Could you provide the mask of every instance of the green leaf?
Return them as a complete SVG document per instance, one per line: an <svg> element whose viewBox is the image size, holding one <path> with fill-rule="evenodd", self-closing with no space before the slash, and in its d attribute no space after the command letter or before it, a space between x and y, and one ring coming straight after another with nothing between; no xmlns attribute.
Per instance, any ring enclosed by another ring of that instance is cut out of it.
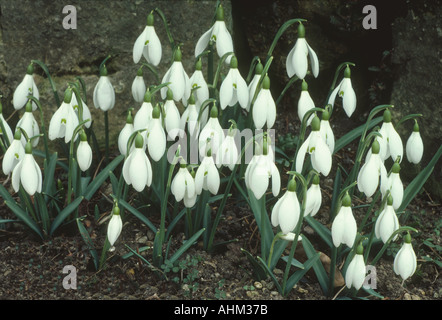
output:
<svg viewBox="0 0 442 320"><path fill-rule="evenodd" d="M34 231L39 235L41 239L44 239L43 233L34 220L20 207L13 200L13 202L6 200L4 203L10 208L15 215L25 223L28 227Z"/></svg>
<svg viewBox="0 0 442 320"><path fill-rule="evenodd" d="M205 230L203 227L202 229L197 232L180 247L169 260L173 263L178 260L178 259L186 250L192 246Z"/></svg>
<svg viewBox="0 0 442 320"><path fill-rule="evenodd" d="M56 152L51 155L50 159L45 159L44 162L44 179L43 183L42 188L43 193L50 195L53 193L51 192L54 180L54 176L56 164L57 164L58 155Z"/></svg>
<svg viewBox="0 0 442 320"><path fill-rule="evenodd" d="M287 295L290 291L314 265L318 262L320 255L321 254L317 253L311 256L303 265L304 268L293 273L287 281L286 283L284 295Z"/></svg>
<svg viewBox="0 0 442 320"><path fill-rule="evenodd" d="M83 239L88 247L92 257L96 270L98 270L99 266L99 257L97 252L94 246L92 239L91 239L87 230L84 226L82 222L78 217L77 220L76 218L78 228Z"/></svg>
<svg viewBox="0 0 442 320"><path fill-rule="evenodd" d="M60 225L80 204L84 198L85 197L78 197L67 206L57 215L52 224L50 232L51 236Z"/></svg>
<svg viewBox="0 0 442 320"><path fill-rule="evenodd" d="M258 262L252 254L246 250L241 248L241 251L246 255L247 259L250 263L252 266L253 271L255 276L255 279L258 281L265 280L267 277L267 273L266 269L262 266L262 264Z"/></svg>
<svg viewBox="0 0 442 320"><path fill-rule="evenodd" d="M257 257L258 260L264 268L274 283L276 287L281 294L283 294L283 290L276 277L272 271L268 268L264 260L260 257Z"/></svg>
<svg viewBox="0 0 442 320"><path fill-rule="evenodd" d="M157 229L148 218L144 216L141 212L134 208L128 203L125 200L119 199L118 204L119 202L119 205L127 210L139 219L145 224L155 233L157 233Z"/></svg>
<svg viewBox="0 0 442 320"><path fill-rule="evenodd" d="M37 204L38 209L40 217L42 222L42 226L45 233L47 234L49 230L50 224L49 214L48 210L47 205L43 197L40 193L36 193L34 196L35 201Z"/></svg>
<svg viewBox="0 0 442 320"><path fill-rule="evenodd" d="M330 230L325 226L321 223L316 220L312 217L307 215L304 219L321 238L330 248L333 246L333 243Z"/></svg>
<svg viewBox="0 0 442 320"><path fill-rule="evenodd" d="M325 295L329 292L328 286L328 276L320 260L316 260L313 264L313 268L317 277L319 283ZM309 258L309 259L313 257L317 256L318 252L316 250L312 245L305 235L302 235L302 242L305 252Z"/></svg>
<svg viewBox="0 0 442 320"><path fill-rule="evenodd" d="M84 191L83 195L85 199L89 201L95 193L102 185L109 175L109 172L113 171L120 163L125 157L124 155L120 155L117 157L106 166L95 178L88 186Z"/></svg>

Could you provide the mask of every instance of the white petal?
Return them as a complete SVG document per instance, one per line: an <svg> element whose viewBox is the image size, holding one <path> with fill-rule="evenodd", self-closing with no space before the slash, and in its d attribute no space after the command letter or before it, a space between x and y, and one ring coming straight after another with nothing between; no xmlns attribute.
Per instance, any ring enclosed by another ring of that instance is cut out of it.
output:
<svg viewBox="0 0 442 320"><path fill-rule="evenodd" d="M21 160L20 160L13 170L12 173L11 183L13 188L15 192L17 192L19 191L21 176L21 172L23 164L23 160L24 158Z"/></svg>
<svg viewBox="0 0 442 320"><path fill-rule="evenodd" d="M221 84L220 89L220 105L222 110L224 110L231 101L234 93L233 91L233 87L232 70L234 70L235 69L230 69L227 75Z"/></svg>
<svg viewBox="0 0 442 320"><path fill-rule="evenodd" d="M26 154L23 160L23 164L21 170L20 179L23 187L28 194L32 196L33 195L34 195L37 190L39 186L39 177L38 172L34 164L34 160L31 154Z"/></svg>
<svg viewBox="0 0 442 320"><path fill-rule="evenodd" d="M316 140L316 142L315 151L312 153L311 158L312 164L314 169L326 176L329 174L332 166L332 158L330 150L328 146L327 146L322 138L320 138Z"/></svg>
<svg viewBox="0 0 442 320"><path fill-rule="evenodd" d="M122 216L113 214L113 215L110 221L109 221L107 233L108 240L111 246L113 246L116 241L121 233L122 229L122 222L121 217Z"/></svg>
<svg viewBox="0 0 442 320"><path fill-rule="evenodd" d="M143 54L146 60L153 65L156 66L160 63L162 54L162 49L160 40L155 31L154 27L152 26L146 26L147 32L146 40L149 41L144 47L143 52Z"/></svg>
<svg viewBox="0 0 442 320"><path fill-rule="evenodd" d="M299 219L300 208L298 200L295 192L287 191L287 195L284 200L280 205L279 210L279 215L278 219L280 228L283 233L286 234L293 231L297 224Z"/></svg>
<svg viewBox="0 0 442 320"><path fill-rule="evenodd" d="M214 23L219 24L216 42L216 47L218 55L220 58L225 54L229 52L233 52L233 41L231 36L228 30L227 29L224 21L217 21ZM226 64L230 64L230 62L232 55L230 55L226 58L225 62Z"/></svg>
<svg viewBox="0 0 442 320"><path fill-rule="evenodd" d="M311 133L308 138L304 141L299 150L296 159L296 172L301 173L302 171L303 165L307 151L310 141L311 137Z"/></svg>
<svg viewBox="0 0 442 320"><path fill-rule="evenodd" d="M406 148L406 154L408 161L412 163L417 164L421 161L423 154L424 147L423 142L421 136L419 132L412 132L412 133L407 141Z"/></svg>
<svg viewBox="0 0 442 320"><path fill-rule="evenodd" d="M298 38L296 43L295 46L295 50L293 54L293 65L295 72L296 76L300 79L304 79L308 69L308 61L307 56L308 50L305 38Z"/></svg>
<svg viewBox="0 0 442 320"><path fill-rule="evenodd" d="M262 129L266 123L267 119L267 106L266 102L265 93L262 89L258 94L257 98L253 106L252 113L253 119L256 129Z"/></svg>
<svg viewBox="0 0 442 320"><path fill-rule="evenodd" d="M154 161L159 161L165 153L166 145L166 136L161 124L159 117L158 119L152 119L151 126L147 140L148 150L150 155Z"/></svg>
<svg viewBox="0 0 442 320"><path fill-rule="evenodd" d="M315 107L314 101L312 99L308 91L301 91L300 97L298 101L298 116L301 122L302 122L304 116L307 112ZM311 122L314 116L313 113L309 118L306 125L310 125Z"/></svg>
<svg viewBox="0 0 442 320"><path fill-rule="evenodd" d="M393 126L390 127L388 141L391 158L395 161L396 161L397 157L401 157L399 162L401 162L403 158L403 146L401 138Z"/></svg>
<svg viewBox="0 0 442 320"><path fill-rule="evenodd" d="M314 50L309 46L307 42L306 42L310 58L312 73L316 79L319 73L319 62L316 54Z"/></svg>
<svg viewBox="0 0 442 320"><path fill-rule="evenodd" d="M143 53L144 46L147 39L148 27L147 29L147 25L141 34L140 34L134 44L133 49L133 60L136 65L140 60Z"/></svg>
<svg viewBox="0 0 442 320"><path fill-rule="evenodd" d="M80 141L79 145L77 149L77 161L80 168L83 172L89 169L90 166L92 161L92 150L90 146L87 142L88 141Z"/></svg>
<svg viewBox="0 0 442 320"><path fill-rule="evenodd" d="M13 104L15 109L18 110L24 107L26 104L28 100L27 96L30 94L30 91L33 87L33 79L32 75L26 74L23 79L17 87L13 95Z"/></svg>
<svg viewBox="0 0 442 320"><path fill-rule="evenodd" d="M144 80L142 76L136 76L132 84L132 95L135 101L140 103L143 102L145 91L146 93L146 86L144 82Z"/></svg>
<svg viewBox="0 0 442 320"><path fill-rule="evenodd" d="M207 46L209 42L212 35L213 26L201 36L197 42L195 49L195 57L196 57L202 53Z"/></svg>
<svg viewBox="0 0 442 320"><path fill-rule="evenodd" d="M342 87L345 87L345 91L341 88L343 92L343 107L348 117L351 117L356 108L356 104L357 98L356 100L356 95L352 86L350 78L344 78L343 81L344 81Z"/></svg>
<svg viewBox="0 0 442 320"><path fill-rule="evenodd" d="M140 192L143 191L146 185L146 181L148 180L148 170L146 164L145 158L147 158L142 148L136 148L133 152L133 157L130 164L128 171L132 185L136 191Z"/></svg>
<svg viewBox="0 0 442 320"><path fill-rule="evenodd" d="M291 78L294 74L295 76L294 60L293 58L296 46L296 44L295 44L288 54L286 61L286 69L288 77Z"/></svg>
<svg viewBox="0 0 442 320"><path fill-rule="evenodd" d="M240 74L238 73L239 75L236 80L238 81L236 82L237 88L237 93L238 101L240 105L243 109L246 109L249 101L249 93L248 89L247 84Z"/></svg>
<svg viewBox="0 0 442 320"><path fill-rule="evenodd" d="M184 197L186 188L186 182L181 167L180 169L173 180L171 186L171 193L174 195L177 202L181 201ZM183 169L186 170L188 169Z"/></svg>

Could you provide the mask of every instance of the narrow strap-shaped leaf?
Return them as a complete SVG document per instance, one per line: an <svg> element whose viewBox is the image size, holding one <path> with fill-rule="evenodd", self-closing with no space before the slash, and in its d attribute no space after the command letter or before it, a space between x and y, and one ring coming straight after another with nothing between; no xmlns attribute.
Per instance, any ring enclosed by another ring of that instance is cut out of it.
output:
<svg viewBox="0 0 442 320"><path fill-rule="evenodd" d="M84 198L85 197L77 197L77 198L64 208L55 218L52 224L50 232L51 236L55 231L63 222L80 204Z"/></svg>
<svg viewBox="0 0 442 320"><path fill-rule="evenodd" d="M34 231L39 235L41 239L44 239L43 233L34 220L20 207L13 201L5 201L4 203L8 206L17 217L25 223L28 227Z"/></svg>
<svg viewBox="0 0 442 320"><path fill-rule="evenodd" d="M329 290L328 285L328 277L323 265L322 264L319 260L315 260L312 266L318 279L318 281L325 295L326 294L327 294ZM315 257L318 253L312 245L305 235L303 235L302 238L302 242L304 249L304 250L309 258Z"/></svg>
<svg viewBox="0 0 442 320"><path fill-rule="evenodd" d="M255 277L257 281L265 280L267 277L267 272L265 268L262 264L258 262L252 254L246 250L241 248L241 250L246 256L251 265L254 272Z"/></svg>
<svg viewBox="0 0 442 320"><path fill-rule="evenodd" d="M50 159L45 159L44 162L45 166L43 167L45 168L44 173L44 179L42 187L43 193L44 193L49 195L53 193L51 191L53 186L54 180L55 167L56 167L58 156L57 152L56 152L51 155Z"/></svg>
<svg viewBox="0 0 442 320"><path fill-rule="evenodd" d="M321 238L330 248L334 245L333 244L330 230L321 223L314 219L314 218L310 216L309 216L304 217L304 218L310 226Z"/></svg>
<svg viewBox="0 0 442 320"><path fill-rule="evenodd" d="M290 291L314 265L318 262L320 255L320 253L315 253L317 254L314 254L303 264L304 268L296 271L289 278L286 283L284 295L287 295Z"/></svg>
<svg viewBox="0 0 442 320"><path fill-rule="evenodd" d="M127 210L135 216L145 224L155 233L157 233L157 228L153 225L151 221L139 211L133 207L123 199L119 199L118 201L119 205Z"/></svg>
<svg viewBox="0 0 442 320"><path fill-rule="evenodd" d="M283 290L281 286L273 272L268 268L265 262L262 258L258 256L257 258L258 260L264 268L274 283L276 287L281 294L283 294Z"/></svg>
<svg viewBox="0 0 442 320"><path fill-rule="evenodd" d="M87 230L84 226L82 222L78 217L77 220L76 218L78 228L83 239L88 247L92 257L96 270L98 270L99 266L99 257L92 240Z"/></svg>
<svg viewBox="0 0 442 320"><path fill-rule="evenodd" d="M197 232L189 239L176 251L172 257L171 256L170 262L173 263L178 260L179 257L188 249L192 246L205 230L203 227L202 229Z"/></svg>
<svg viewBox="0 0 442 320"><path fill-rule="evenodd" d="M32 60L32 63L35 63L41 67L47 76L51 86L53 93L57 106L58 108L61 104L61 103L56 87L54 82L47 67L42 61L38 60Z"/></svg>
<svg viewBox="0 0 442 320"><path fill-rule="evenodd" d="M36 193L34 197L35 200L37 204L38 210L39 208L39 213L42 223L43 230L47 235L50 227L50 221L48 209L44 198L41 193Z"/></svg>

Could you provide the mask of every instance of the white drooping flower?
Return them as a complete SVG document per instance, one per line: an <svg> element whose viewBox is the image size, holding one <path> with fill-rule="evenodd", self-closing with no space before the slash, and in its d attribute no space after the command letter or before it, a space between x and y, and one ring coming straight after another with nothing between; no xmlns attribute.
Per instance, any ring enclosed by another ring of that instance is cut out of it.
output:
<svg viewBox="0 0 442 320"><path fill-rule="evenodd" d="M216 105L213 105L210 113L210 117L207 123L201 131L199 135L199 151L200 155L205 155L207 150L207 140L210 139L210 146L212 153L213 157L216 157L219 148L224 139L224 132L219 122L218 117L218 111Z"/></svg>
<svg viewBox="0 0 442 320"><path fill-rule="evenodd" d="M419 126L417 122L415 122L414 126L413 131L407 141L406 146L406 155L409 162L414 164L418 164L421 160L423 156L424 145L419 131Z"/></svg>
<svg viewBox="0 0 442 320"><path fill-rule="evenodd" d="M346 271L345 278L345 282L348 289L354 287L357 291L361 288L364 283L366 275L366 268L363 255L363 248L361 243L357 248L355 254Z"/></svg>
<svg viewBox="0 0 442 320"><path fill-rule="evenodd" d="M357 178L357 182L358 188L360 192L364 192L367 197L371 197L375 192L379 185L381 180L381 185L385 182L383 182L387 177L387 172L384 165L383 161L380 157L379 150L379 143L376 139L372 145L371 152L367 154L365 163L360 170Z"/></svg>
<svg viewBox="0 0 442 320"><path fill-rule="evenodd" d="M175 196L175 200L178 202L184 199L184 204L187 208L191 208L195 204L197 196L194 179L188 170L185 163L181 163L180 167L171 184L171 193Z"/></svg>
<svg viewBox="0 0 442 320"><path fill-rule="evenodd" d="M221 84L220 89L220 104L222 111L228 106L234 106L238 101L243 110L247 107L249 100L249 96L248 87L246 82L241 75L238 68L238 63L237 59L234 55L230 62L230 68L228 73Z"/></svg>
<svg viewBox="0 0 442 320"><path fill-rule="evenodd" d="M116 206L115 206L112 211L112 217L109 222L107 232L107 236L110 246L113 247L116 241L120 235L122 230L123 225L122 220L120 214L120 209Z"/></svg>
<svg viewBox="0 0 442 320"><path fill-rule="evenodd" d="M32 147L31 142L27 141L25 148L25 154L23 157L14 168L12 172L12 186L15 192L18 192L21 184L26 192L32 197L36 192L41 192L42 188L42 177L41 170L34 158L32 154Z"/></svg>
<svg viewBox="0 0 442 320"><path fill-rule="evenodd" d="M134 44L133 51L133 59L134 63L139 63L141 56L145 57L146 61L154 66L156 66L160 63L162 55L162 49L160 40L155 31L154 24L154 18L153 13L150 13L147 18L147 22L146 26L143 31L138 37Z"/></svg>
<svg viewBox="0 0 442 320"><path fill-rule="evenodd" d="M315 116L312 121L311 126L312 130L308 138L304 141L299 150L296 159L296 172L302 172L304 162L306 154L309 153L310 155L312 165L315 170L321 173L325 176L329 174L332 164L332 155L329 148L323 138L320 132L320 122L319 117Z"/></svg>
<svg viewBox="0 0 442 320"><path fill-rule="evenodd" d="M173 99L173 93L171 89L168 89L166 102L164 104L164 121L165 129L169 138L173 140L179 135L180 127L180 123L181 117L178 109Z"/></svg>
<svg viewBox="0 0 442 320"><path fill-rule="evenodd" d="M273 127L276 119L276 105L271 93L270 88L270 80L267 74L265 76L262 83L262 87L258 94L256 99L254 103L252 113L253 119L256 129L262 129L265 125L269 129Z"/></svg>
<svg viewBox="0 0 442 320"><path fill-rule="evenodd" d="M139 103L143 102L144 97L146 90L146 85L144 81L142 69L142 67L138 69L138 70L131 87L132 95L135 101Z"/></svg>
<svg viewBox="0 0 442 320"><path fill-rule="evenodd" d="M233 52L233 41L231 36L226 26L224 19L224 10L220 4L216 11L216 21L212 27L201 36L196 45L195 50L195 57L198 57L205 49L209 43L209 41L213 41L215 43L217 52L220 58L229 52ZM225 61L229 65L232 56L228 56Z"/></svg>
<svg viewBox="0 0 442 320"><path fill-rule="evenodd" d="M172 90L174 99L176 101L182 100L183 104L186 104L190 96L191 90L190 84L190 80L184 68L181 60L182 56L179 46L174 53L174 60L171 66L164 75L161 84L170 83L161 89L161 96L164 100L167 96L167 89L169 88Z"/></svg>
<svg viewBox="0 0 442 320"><path fill-rule="evenodd" d="M376 221L375 228L375 233L376 237L386 243L392 234L400 227L398 219L394 209L392 205L393 203L393 198L390 194L387 199L387 204L379 215ZM397 237L397 234L393 239L394 241Z"/></svg>
<svg viewBox="0 0 442 320"><path fill-rule="evenodd" d="M98 81L94 89L93 96L93 101L95 108L100 109L103 111L108 111L114 108L115 102L115 91L111 82L108 76L107 70L104 64L100 71L100 76Z"/></svg>
<svg viewBox="0 0 442 320"><path fill-rule="evenodd" d="M147 130L149 129L149 125L152 118L152 115L153 107L151 103L151 94L149 90L148 89L145 93L143 102L140 108L136 113L134 117L133 125L134 127L134 131L143 130Z"/></svg>
<svg viewBox="0 0 442 320"><path fill-rule="evenodd" d="M313 179L312 184L308 190L307 189L306 202L304 216L309 216L313 217L316 215L320 208L322 203L322 196L320 187L319 182L319 175L315 175Z"/></svg>
<svg viewBox="0 0 442 320"><path fill-rule="evenodd" d="M301 22L298 27L298 38L294 46L289 53L287 57L286 63L286 67L287 73L290 79L295 74L299 79L304 79L307 73L308 67L308 61L307 56L309 56L311 65L312 72L315 78L319 75L319 62L316 54L312 48L310 47L305 38L305 28Z"/></svg>
<svg viewBox="0 0 442 320"><path fill-rule="evenodd" d="M220 178L219 173L211 153L210 149L209 149L202 161L196 172L195 179L195 188L197 195L201 194L202 190L206 190L210 191L215 196L218 192L220 184Z"/></svg>
<svg viewBox="0 0 442 320"><path fill-rule="evenodd" d="M92 123L92 118L91 113L89 108L83 100L84 99L81 99L82 109L82 121L86 120L90 120L86 122L85 121L84 126L89 129ZM70 103L80 122L79 109L80 111L80 109L76 94L72 95L71 103Z"/></svg>
<svg viewBox="0 0 442 320"><path fill-rule="evenodd" d="M344 78L339 84L332 92L329 98L328 104L329 104L333 107L337 96L342 97L342 102L343 108L348 117L351 117L356 108L357 100L355 92L352 86L351 79L351 72L349 66L347 66L344 72Z"/></svg>
<svg viewBox="0 0 442 320"><path fill-rule="evenodd" d="M232 172L238 161L239 155L238 150L235 139L235 137L237 130L234 126L231 126L228 131L226 136L222 142L220 146L216 155L216 163L218 167L225 166L229 168Z"/></svg>
<svg viewBox="0 0 442 320"><path fill-rule="evenodd" d="M314 108L315 108L315 104L308 91L308 85L307 83L304 79L301 86L301 91L300 96L298 102L298 116L301 122L302 122L305 115L308 111ZM310 125L314 117L314 114L311 114L307 121L307 125Z"/></svg>
<svg viewBox="0 0 442 320"><path fill-rule="evenodd" d="M195 98L195 104L197 107L197 111L200 112L202 103L208 99L209 99L209 92L208 85L206 81L202 72L202 63L199 58L195 66L195 70L190 79L190 84L192 92ZM203 112L200 118L201 125L204 127L208 119L209 111L207 107Z"/></svg>
<svg viewBox="0 0 442 320"><path fill-rule="evenodd" d="M351 197L347 194L342 201L342 205L340 209L333 222L331 230L333 243L335 247L339 247L340 244L346 244L350 249L353 245L356 237L357 230L357 226L356 221L353 215L351 207Z"/></svg>
<svg viewBox="0 0 442 320"><path fill-rule="evenodd" d="M197 108L195 104L195 99L193 94L191 94L186 108L181 116L180 123L181 134L184 134L186 131L186 126L191 139L198 139L200 128L201 123L198 119L199 114Z"/></svg>
<svg viewBox="0 0 442 320"><path fill-rule="evenodd" d="M404 242L401 248L396 255L394 260L393 269L396 274L401 276L404 281L410 277L415 273L417 266L417 259L411 243L411 237L408 233L405 237Z"/></svg>
<svg viewBox="0 0 442 320"><path fill-rule="evenodd" d="M123 176L127 184L133 186L135 190L139 192L143 191L146 186L150 186L152 182L152 169L151 164L144 150L144 140L141 134L137 134L135 141L135 147L129 154L126 158L123 167Z"/></svg>
<svg viewBox="0 0 442 320"><path fill-rule="evenodd" d="M80 141L76 151L77 161L78 165L83 172L89 169L92 162L93 154L92 149L89 144L87 140L87 136L83 130L80 135Z"/></svg>
<svg viewBox="0 0 442 320"><path fill-rule="evenodd" d="M403 146L402 141L400 136L395 129L391 121L391 113L389 109L385 109L383 117L383 123L379 131L382 137L376 137L376 139L379 143L380 147L380 151L379 153L383 161L387 159L391 156L392 160L395 161L399 158L399 163L401 163L403 156Z"/></svg>
<svg viewBox="0 0 442 320"><path fill-rule="evenodd" d="M16 129L20 128L25 131L29 139L40 134L40 131L39 126L36 120L33 115L31 102L30 99L26 105L26 110L21 119L17 122ZM35 137L37 138L32 139L32 147L36 147L37 146L39 141L39 137ZM25 148L27 142L26 138L23 134L21 140L22 144Z"/></svg>
<svg viewBox="0 0 442 320"><path fill-rule="evenodd" d="M385 178L385 183L381 183L381 188L382 198L386 197L388 191L393 198L393 207L396 211L402 203L404 193L404 189L403 184L401 180L399 172L400 172L400 165L396 161L393 165L392 170L386 180Z"/></svg>
<svg viewBox="0 0 442 320"><path fill-rule="evenodd" d="M39 99L39 91L36 85L33 77L34 69L32 62L28 67L25 75L23 79L17 87L13 95L13 105L16 110L19 110L26 106L26 104L28 101L28 95L32 94L36 99ZM35 102L32 102L32 111L34 111L38 108Z"/></svg>
<svg viewBox="0 0 442 320"><path fill-rule="evenodd" d="M129 109L125 125L121 131L120 131L118 139L118 146L120 153L121 154L126 156L127 154L127 147L128 141L131 135L133 134L134 130L133 119L131 111ZM133 147L133 145L131 149L132 151Z"/></svg>
<svg viewBox="0 0 442 320"><path fill-rule="evenodd" d="M72 106L71 101L73 96L71 89L66 89L64 100L61 105L53 115L50 121L48 132L49 139L54 140L58 138L64 138L65 143L69 143L73 137L74 130L79 124L79 119ZM75 142L76 137L74 137Z"/></svg>
<svg viewBox="0 0 442 320"><path fill-rule="evenodd" d="M2 111L2 105L0 101L0 122L2 123L5 130L3 133L0 125L0 135L5 135L8 139L9 143L12 143L14 136L10 127L3 116Z"/></svg>
<svg viewBox="0 0 442 320"><path fill-rule="evenodd" d="M255 73L251 81L248 86L249 96L249 100L246 109L247 113L248 111L249 113L252 102L252 101L256 92L259 81L261 77L261 74L263 70L263 67L261 63L259 61L255 67Z"/></svg>
<svg viewBox="0 0 442 320"><path fill-rule="evenodd" d="M17 130L14 135L13 139L10 140L10 144L4 155L2 162L2 170L5 175L9 175L13 170L18 163L22 160L25 155L25 150L21 141L21 134L20 130Z"/></svg>
<svg viewBox="0 0 442 320"><path fill-rule="evenodd" d="M147 134L147 143L148 151L151 157L155 161L159 161L163 156L165 152L166 148L166 135L163 128L160 115L161 113L159 106L157 105L152 112L152 117Z"/></svg>
<svg viewBox="0 0 442 320"><path fill-rule="evenodd" d="M271 222L274 227L279 226L283 234L286 235L292 232L295 228L298 223L300 214L300 205L296 193L296 183L294 179L289 182L287 190L284 194L276 203L272 210L271 217Z"/></svg>
<svg viewBox="0 0 442 320"><path fill-rule="evenodd" d="M266 139L264 139L262 151L257 149L246 169L245 174L245 183L247 188L252 191L256 199L261 199L269 185L269 179L273 180L271 185L272 192L275 197L279 194L281 181L279 172L274 162L273 156L267 143Z"/></svg>
<svg viewBox="0 0 442 320"><path fill-rule="evenodd" d="M326 109L322 114L322 118L320 124L320 133L323 139L326 143L330 150L331 154L333 154L335 145L335 139L334 134L329 121L330 115L329 113Z"/></svg>

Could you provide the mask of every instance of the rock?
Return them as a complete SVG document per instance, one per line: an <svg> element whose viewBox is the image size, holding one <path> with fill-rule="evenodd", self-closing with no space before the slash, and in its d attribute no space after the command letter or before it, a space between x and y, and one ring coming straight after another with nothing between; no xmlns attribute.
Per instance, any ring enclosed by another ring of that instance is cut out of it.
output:
<svg viewBox="0 0 442 320"><path fill-rule="evenodd" d="M254 281L254 286L255 288L260 290L261 289L263 288L263 284L261 282L257 281L255 283Z"/></svg>

